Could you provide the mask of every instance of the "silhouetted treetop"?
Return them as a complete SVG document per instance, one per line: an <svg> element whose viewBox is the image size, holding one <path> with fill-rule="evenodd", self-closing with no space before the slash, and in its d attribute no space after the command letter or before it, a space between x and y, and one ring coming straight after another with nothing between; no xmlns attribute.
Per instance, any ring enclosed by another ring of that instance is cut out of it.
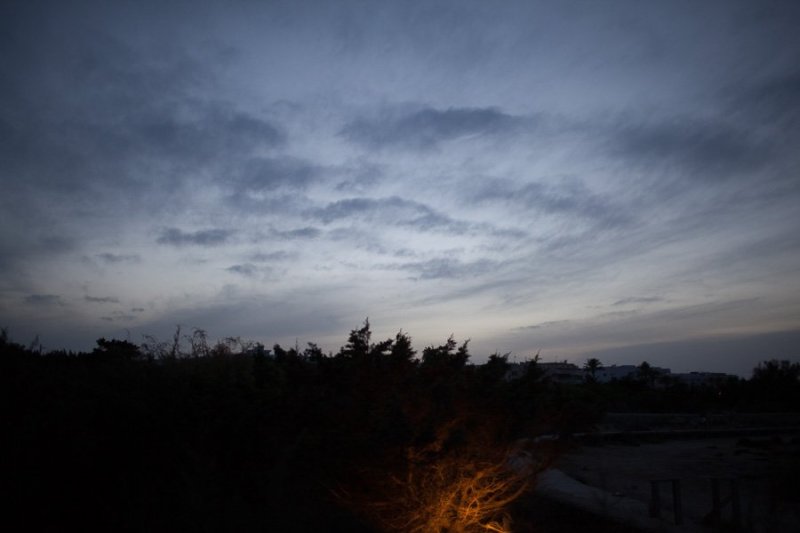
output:
<svg viewBox="0 0 800 533"><path fill-rule="evenodd" d="M800 383L800 363L792 363L786 359L781 361L774 359L757 364L759 365L754 368L752 377L753 381L757 382L773 384L790 385Z"/></svg>
<svg viewBox="0 0 800 533"><path fill-rule="evenodd" d="M423 367L447 367L451 369L460 369L466 365L470 356L468 350L469 339L456 349L457 343L451 335L444 344L436 347L432 346L427 347L423 350L421 363Z"/></svg>
<svg viewBox="0 0 800 533"><path fill-rule="evenodd" d="M93 356L105 359L112 359L131 360L140 358L142 354L138 346L128 341L114 339L108 340L101 338L96 341L97 346L92 351Z"/></svg>

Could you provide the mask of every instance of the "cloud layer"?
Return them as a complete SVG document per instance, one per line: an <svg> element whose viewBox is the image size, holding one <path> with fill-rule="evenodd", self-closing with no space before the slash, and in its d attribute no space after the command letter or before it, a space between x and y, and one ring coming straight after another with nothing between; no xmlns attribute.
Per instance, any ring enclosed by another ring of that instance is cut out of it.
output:
<svg viewBox="0 0 800 533"><path fill-rule="evenodd" d="M41 334L50 345L85 349L94 337L169 333L176 323L208 329L214 335L242 335L266 342L316 341L333 349L367 315L380 334L408 330L424 345L453 334L472 339L475 352L543 353L573 358L666 342L702 342L728 335L756 335L800 329L800 292L794 288L800 261L796 208L800 199L798 86L799 10L792 2L719 1L693 8L671 3L647 7L620 1L595 9L576 2L419 2L364 6L359 3L225 6L175 2L157 13L136 3L7 3L0 17L0 322L20 338ZM671 366L666 352L655 363Z"/></svg>

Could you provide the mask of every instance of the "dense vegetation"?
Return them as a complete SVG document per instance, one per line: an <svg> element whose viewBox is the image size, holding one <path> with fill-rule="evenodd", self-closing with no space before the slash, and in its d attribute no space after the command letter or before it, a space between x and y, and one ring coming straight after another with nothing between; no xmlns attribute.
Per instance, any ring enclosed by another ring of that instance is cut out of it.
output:
<svg viewBox="0 0 800 533"><path fill-rule="evenodd" d="M525 437L590 429L607 409L678 410L798 409L798 365L770 362L757 369L752 380L732 380L709 387L655 386L640 378L611 384L562 385L548 382L532 359L523 378L507 380L508 358L495 354L483 365L471 365L467 342L458 345L452 338L417 355L407 334L374 343L367 323L351 332L340 352L326 355L313 343L304 349L261 346L232 339L210 345L201 330L163 344L150 339L140 347L126 341L100 339L92 353L47 352L11 342L4 331L0 341L0 378L5 399L2 433L6 446L3 467L9 513L3 519L9 524L22 519L26 530L105 529L112 531L426 531L434 527L468 531L507 527L509 504L524 491L531 474L546 465L553 451L532 447ZM444 490L457 502L446 508L438 503Z"/></svg>

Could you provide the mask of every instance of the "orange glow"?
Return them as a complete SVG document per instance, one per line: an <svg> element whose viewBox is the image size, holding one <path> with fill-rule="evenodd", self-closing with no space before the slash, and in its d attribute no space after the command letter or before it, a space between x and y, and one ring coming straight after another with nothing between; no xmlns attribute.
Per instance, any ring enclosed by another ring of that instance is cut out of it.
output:
<svg viewBox="0 0 800 533"><path fill-rule="evenodd" d="M520 468L511 466L509 459L517 454L494 452L486 448L463 450L458 453L443 454L435 443L422 449L408 449L405 472L402 477L390 476L388 486L384 483L378 500L375 492L357 507L385 531L421 533L440 532L471 533L485 532L510 533L511 519L507 512L509 506L526 491L533 477L533 464L527 464Z"/></svg>

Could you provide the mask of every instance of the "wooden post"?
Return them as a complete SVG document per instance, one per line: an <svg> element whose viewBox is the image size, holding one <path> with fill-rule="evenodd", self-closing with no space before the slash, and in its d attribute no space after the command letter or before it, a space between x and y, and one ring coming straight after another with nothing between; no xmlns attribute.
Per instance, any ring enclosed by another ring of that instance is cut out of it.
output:
<svg viewBox="0 0 800 533"><path fill-rule="evenodd" d="M720 484L721 478L711 478L712 498L712 507L711 516L713 525L719 527L722 522L722 510L723 506L731 505L731 517L734 527L738 529L741 525L741 511L739 487L738 479L727 479L729 487L729 495L723 498L721 494Z"/></svg>
<svg viewBox="0 0 800 533"><path fill-rule="evenodd" d="M672 496L674 523L677 525L683 524L680 479L662 479L660 480L651 480L651 496L649 512L650 517L657 518L661 517L661 509L660 484L670 482L672 487Z"/></svg>
<svg viewBox="0 0 800 533"><path fill-rule="evenodd" d="M719 526L721 519L721 502L720 497L719 478L712 478L712 518L714 526Z"/></svg>
<svg viewBox="0 0 800 533"><path fill-rule="evenodd" d="M732 515L735 528L739 528L741 524L741 519L740 504L739 491L738 480L732 478L730 482L731 494L730 499L731 497Z"/></svg>
<svg viewBox="0 0 800 533"><path fill-rule="evenodd" d="M672 479L673 501L674 521L676 525L681 525L683 521L682 518L682 507L681 494L680 479Z"/></svg>
<svg viewBox="0 0 800 533"><path fill-rule="evenodd" d="M660 499L659 484L658 480L651 480L651 499L649 513L650 517L656 518L660 517L661 505Z"/></svg>

